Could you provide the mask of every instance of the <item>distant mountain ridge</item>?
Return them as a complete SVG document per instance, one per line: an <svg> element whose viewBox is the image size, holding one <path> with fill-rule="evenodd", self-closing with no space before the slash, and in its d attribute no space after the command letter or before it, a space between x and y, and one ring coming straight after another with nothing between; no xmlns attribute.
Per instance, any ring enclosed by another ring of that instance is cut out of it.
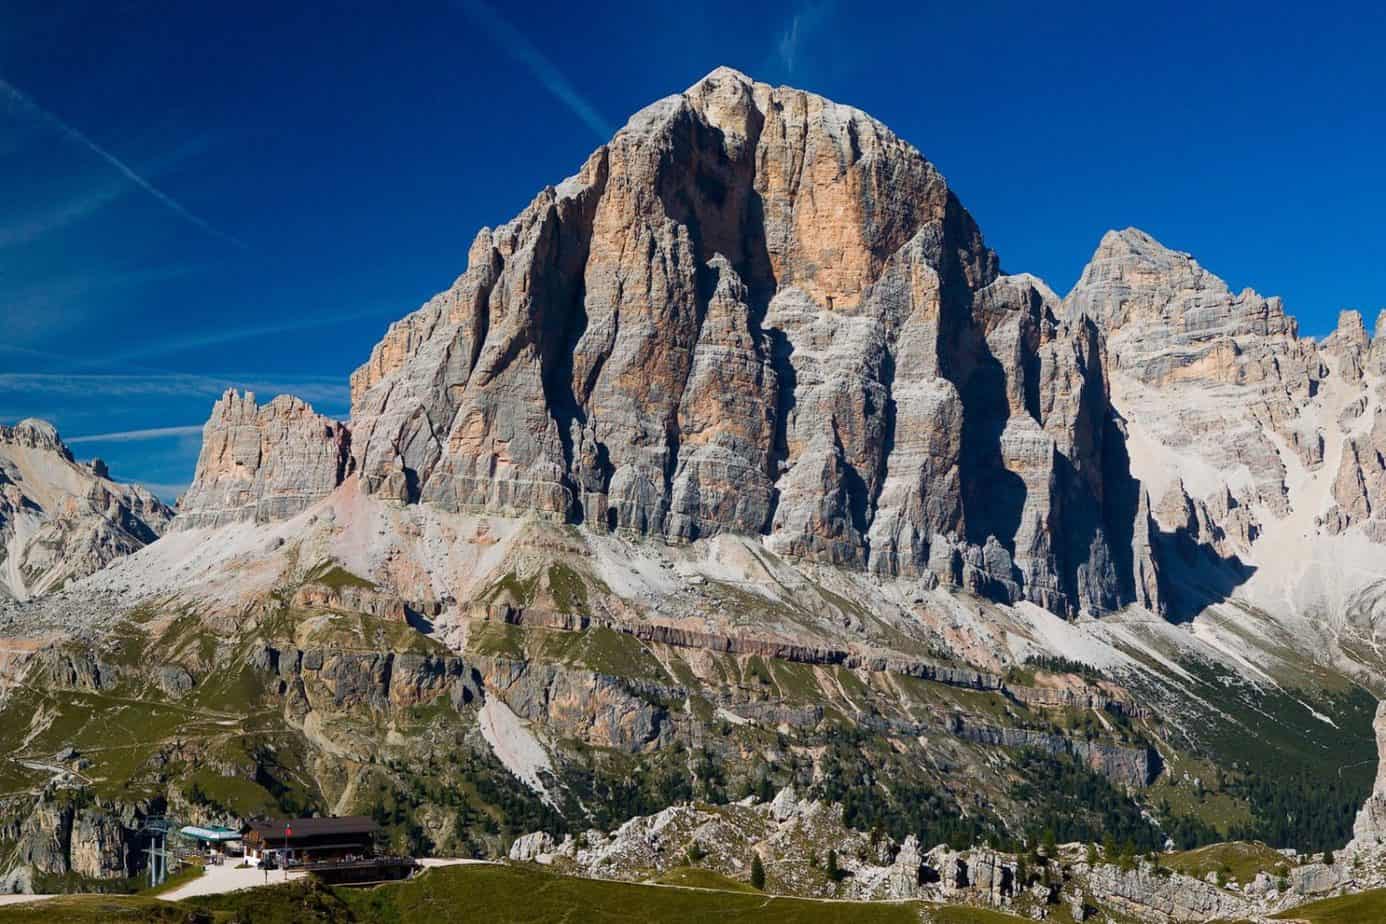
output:
<svg viewBox="0 0 1386 924"><path fill-rule="evenodd" d="M153 542L173 520L173 511L145 488L113 481L99 460L90 465L77 463L51 423L30 418L10 427L0 426L0 593L21 600L49 592L70 580L86 577L115 559Z"/></svg>

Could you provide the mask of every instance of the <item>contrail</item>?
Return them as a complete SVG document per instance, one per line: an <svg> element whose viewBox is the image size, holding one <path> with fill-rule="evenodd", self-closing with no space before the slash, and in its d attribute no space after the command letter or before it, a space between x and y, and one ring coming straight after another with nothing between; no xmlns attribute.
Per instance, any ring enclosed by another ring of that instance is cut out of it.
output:
<svg viewBox="0 0 1386 924"><path fill-rule="evenodd" d="M184 425L170 427L142 429L64 438L64 442L70 445L82 443L103 441L110 442L125 442L146 440L203 433L203 425Z"/></svg>
<svg viewBox="0 0 1386 924"><path fill-rule="evenodd" d="M194 349L258 337L326 327L344 321L381 317L387 314L386 309L368 309L328 316L311 317L285 323L233 329L224 329L208 334L163 341L138 350L107 356L99 361L104 366Z"/></svg>
<svg viewBox="0 0 1386 924"><path fill-rule="evenodd" d="M32 241L55 229L63 227L96 211L113 201L130 188L125 183L115 182L108 186L84 196L64 202L56 208L40 216L23 219L0 229L0 250Z"/></svg>
<svg viewBox="0 0 1386 924"><path fill-rule="evenodd" d="M507 22L483 0L462 0L461 4L486 30L495 42L524 64L539 82L545 88L595 133L601 142L607 142L615 131L580 94L552 63L521 33Z"/></svg>
<svg viewBox="0 0 1386 924"><path fill-rule="evenodd" d="M129 180L147 192L177 214L206 232L244 250L250 249L243 241L218 229L190 211L180 203L153 185L122 161L97 144L80 131L41 106L34 100L0 76L0 91L22 110L57 129L68 138L79 143L104 160Z"/></svg>

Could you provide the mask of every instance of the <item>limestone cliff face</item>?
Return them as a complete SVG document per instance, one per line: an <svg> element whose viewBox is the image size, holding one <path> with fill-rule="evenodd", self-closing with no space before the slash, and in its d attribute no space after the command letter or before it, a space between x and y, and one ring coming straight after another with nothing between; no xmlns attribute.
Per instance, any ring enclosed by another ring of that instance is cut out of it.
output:
<svg viewBox="0 0 1386 924"><path fill-rule="evenodd" d="M7 832L17 844L12 860L41 874L72 874L89 879L110 879L128 875L133 869L132 845L133 837L126 827L128 821L112 806L101 804L77 807L60 801L51 801L45 794L35 805L29 817L22 826Z"/></svg>
<svg viewBox="0 0 1386 924"><path fill-rule="evenodd" d="M545 189L514 221L476 236L466 272L448 290L394 325L352 379L351 460L367 492L456 511L525 514L689 542L724 532L763 535L768 546L791 557L967 587L1006 600L1028 599L1060 612L1108 609L1136 599L1154 566L1140 563L1139 500L1110 414L1099 330L1090 320L1066 321L1059 299L1036 279L1000 276L997 258L936 169L918 151L865 114L807 93L763 84L721 68L685 92L646 107L562 185Z"/></svg>
<svg viewBox="0 0 1386 924"><path fill-rule="evenodd" d="M242 395L229 389L214 407L205 429L194 481L180 502L177 523L180 528L216 526L239 521L267 522L292 516L336 489L346 474L350 437L346 427L315 413L311 407L297 398L281 395L262 407L257 404L253 392Z"/></svg>
<svg viewBox="0 0 1386 924"><path fill-rule="evenodd" d="M0 427L0 595L26 599L52 591L68 581L85 576L153 541L168 525L174 513L145 488L112 481L100 459L88 464L77 463L51 423L28 419L12 427Z"/></svg>
<svg viewBox="0 0 1386 924"><path fill-rule="evenodd" d="M1378 770L1372 792L1356 816L1353 832L1353 839L1349 847L1355 846L1360 849L1379 849L1386 840L1386 700L1378 704L1373 726L1379 755Z"/></svg>
<svg viewBox="0 0 1386 924"><path fill-rule="evenodd" d="M1386 341L1386 313L1376 321L1374 337L1358 311L1342 311L1336 329L1321 341L1302 337L1278 298L1264 298L1248 289L1236 294L1189 255L1167 248L1142 231L1129 229L1107 233L1060 312L1072 325L1089 319L1103 331L1112 405L1130 437L1132 469L1153 498L1154 548L1169 582L1188 585L1174 572L1207 569L1210 563L1222 566L1221 589L1209 597L1194 592L1181 608L1190 616L1260 571L1260 578L1248 592L1259 605L1274 606L1314 583L1357 589L1378 569L1386 537ZM1347 555L1326 551L1322 543L1350 531L1346 544L1359 559L1346 569ZM1336 604L1320 597L1305 612L1331 612Z"/></svg>
<svg viewBox="0 0 1386 924"><path fill-rule="evenodd" d="M1356 311L1343 311L1336 330L1324 341L1323 350L1332 357L1346 382L1359 383L1359 392L1354 400L1347 402L1338 415L1336 426L1342 435L1342 443L1331 487L1333 506L1320 517L1321 525L1332 534L1357 526L1375 542L1386 542L1386 410L1381 403L1383 392L1379 379L1386 371L1386 310L1377 318L1375 339L1368 335L1361 315Z"/></svg>
<svg viewBox="0 0 1386 924"><path fill-rule="evenodd" d="M1125 415L1135 417L1161 445L1194 455L1211 467L1225 471L1246 467L1245 502L1259 502L1279 516L1289 512L1285 465L1276 446L1281 439L1306 467L1322 463L1322 442L1300 414L1328 373L1315 342L1298 338L1295 320L1286 314L1280 298L1265 298L1248 289L1236 294L1189 255L1168 249L1139 229L1108 232L1064 305L1068 317L1090 317L1106 334L1116 404Z"/></svg>

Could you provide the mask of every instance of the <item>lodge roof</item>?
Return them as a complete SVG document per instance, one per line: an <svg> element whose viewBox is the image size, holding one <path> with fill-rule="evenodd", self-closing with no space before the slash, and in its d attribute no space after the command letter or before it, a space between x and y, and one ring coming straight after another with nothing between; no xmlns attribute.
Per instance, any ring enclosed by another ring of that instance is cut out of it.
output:
<svg viewBox="0 0 1386 924"><path fill-rule="evenodd" d="M246 825L246 833L253 832L266 842L284 838L286 826L289 830L291 840L331 835L376 834L380 829L376 822L368 816L343 816L339 817L327 817L251 820Z"/></svg>

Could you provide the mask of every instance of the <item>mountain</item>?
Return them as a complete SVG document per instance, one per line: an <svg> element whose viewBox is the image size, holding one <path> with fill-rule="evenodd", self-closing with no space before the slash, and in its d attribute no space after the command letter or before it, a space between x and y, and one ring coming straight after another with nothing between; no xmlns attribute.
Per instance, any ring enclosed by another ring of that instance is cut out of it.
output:
<svg viewBox="0 0 1386 924"><path fill-rule="evenodd" d="M1108 910L1157 921L1258 912L1346 886L1322 853L1347 843L1375 780L1374 712L1385 683L1376 620L1386 562L1386 431L1378 427L1386 350L1353 312L1322 343L1301 336L1279 300L1230 289L1195 261L1134 229L1108 233L1067 297L1029 275L1008 275L940 173L912 146L860 111L723 69L638 113L572 177L544 190L510 223L478 233L457 281L390 329L351 379L351 419L333 422L294 397L224 394L209 418L194 481L165 537L33 606L0 612L0 742L17 756L0 780L0 873L33 888L61 877L119 878L137 865L137 844L101 833L156 810L207 823L269 812L372 812L408 851L505 856L521 834L547 834L579 866L587 843L666 822L677 803L765 802L788 787L895 857L860 858L857 894L938 897L934 874L979 903L1050 906L1015 855L1043 840L1130 842L1124 855L1245 837L1302 854L1250 904L1217 883L1190 884L1110 862L1083 881ZM996 889L968 892L966 866L987 863ZM769 832L765 807L724 816ZM1354 846L1372 864L1371 821Z"/></svg>
<svg viewBox="0 0 1386 924"><path fill-rule="evenodd" d="M86 465L76 462L51 423L30 418L10 427L0 426L0 596L7 595L20 601L52 591L154 541L167 528L174 512L143 487L113 482L100 459Z"/></svg>

